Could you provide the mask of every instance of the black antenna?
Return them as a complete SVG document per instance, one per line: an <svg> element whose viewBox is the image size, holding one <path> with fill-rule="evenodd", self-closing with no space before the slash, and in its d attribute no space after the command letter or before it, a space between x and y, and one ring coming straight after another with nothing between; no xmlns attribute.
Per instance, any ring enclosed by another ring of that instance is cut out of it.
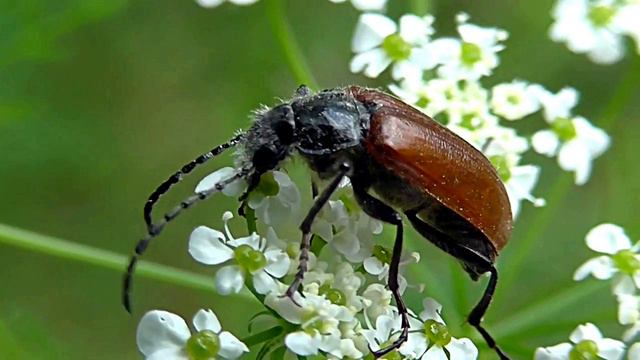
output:
<svg viewBox="0 0 640 360"><path fill-rule="evenodd" d="M144 218L148 231L151 232L154 226L152 223L152 212L154 204L158 201L160 197L164 194L175 184L181 181L185 175L189 174L193 169L225 151L231 147L235 146L242 138L244 134L240 133L225 143L217 146L208 152L199 156L199 157L184 165L182 168L172 175L153 191L149 197L144 207Z"/></svg>
<svg viewBox="0 0 640 360"><path fill-rule="evenodd" d="M140 256L142 256L152 239L156 237L161 233L165 226L179 215L185 210L201 201L206 199L215 193L222 191L228 185L236 180L246 178L252 168L244 168L231 177L221 181L211 188L197 193L184 200L178 205L164 215L163 219L156 224L152 225L149 229L146 236L138 242L135 248L134 253L131 257L124 277L123 290L123 305L128 312L131 312L130 294L132 286L132 280L136 265Z"/></svg>

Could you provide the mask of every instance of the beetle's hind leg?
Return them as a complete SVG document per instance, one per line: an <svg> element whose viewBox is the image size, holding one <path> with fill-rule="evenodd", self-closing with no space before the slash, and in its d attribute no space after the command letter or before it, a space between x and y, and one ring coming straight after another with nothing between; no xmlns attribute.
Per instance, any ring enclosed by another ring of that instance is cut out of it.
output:
<svg viewBox="0 0 640 360"><path fill-rule="evenodd" d="M402 319L400 336L390 345L377 351L371 351L376 358L381 357L399 347L407 340L410 324L409 325L408 311L401 296L398 279L399 271L399 266L401 258L403 243L403 225L401 215L378 199L371 196L364 187L357 183L352 183L353 190L356 199L365 213L372 217L381 221L395 225L397 229L393 252L389 270L388 286L393 295L397 305L399 313Z"/></svg>
<svg viewBox="0 0 640 360"><path fill-rule="evenodd" d="M423 236L436 245L463 262L469 264L473 264L475 268L482 269L482 272L490 272L490 278L482 297L478 303L469 314L467 322L479 331L489 347L495 351L501 360L511 360L499 347L493 338L481 324L484 315L492 299L497 283L498 274L496 269L491 261L481 254L462 245L447 236L437 229L418 218L416 211L407 211L405 213L415 229Z"/></svg>
<svg viewBox="0 0 640 360"><path fill-rule="evenodd" d="M293 296L300 286L305 274L308 269L309 252L311 245L311 240L312 236L311 229L313 222L322 208L328 201L331 196L338 187L344 177L350 171L351 166L345 163L341 165L338 170L338 174L324 190L319 195L300 226L302 233L302 240L300 245L300 249L298 270L295 275L294 279L289 287L283 296L289 297L294 302Z"/></svg>

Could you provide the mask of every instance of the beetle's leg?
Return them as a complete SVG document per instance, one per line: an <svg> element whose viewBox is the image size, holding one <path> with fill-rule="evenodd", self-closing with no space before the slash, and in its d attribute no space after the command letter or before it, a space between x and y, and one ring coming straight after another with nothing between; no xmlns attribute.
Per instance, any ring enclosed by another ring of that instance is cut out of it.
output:
<svg viewBox="0 0 640 360"><path fill-rule="evenodd" d="M300 245L300 249L298 270L293 281L283 296L289 297L293 302L293 296L300 286L308 267L309 254L308 253L311 246L311 239L312 235L311 230L311 225L320 211L338 187L340 183L350 170L351 166L345 163L341 165L338 171L338 174L316 199L313 205L300 226L300 230L302 231L302 240Z"/></svg>
<svg viewBox="0 0 640 360"><path fill-rule="evenodd" d="M396 238L394 244L393 252L389 270L388 284L389 288L393 295L397 305L399 313L402 319L401 326L401 332L399 338L390 345L377 351L372 351L373 355L377 358L382 356L400 347L408 338L409 325L408 311L401 296L398 282L399 268L403 244L403 225L401 216L394 210L383 202L367 193L366 189L358 183L352 181L352 185L355 197L364 212L373 218L396 226Z"/></svg>
<svg viewBox="0 0 640 360"><path fill-rule="evenodd" d="M404 212L413 226L419 233L437 246L465 262L473 264L491 274L487 287L482 297L478 303L473 309L468 317L468 322L480 332L489 347L495 351L501 360L509 360L509 358L498 346L493 338L481 324L482 318L486 312L491 301L496 287L498 274L492 262L484 256L462 245L451 239L445 234L418 218L416 210Z"/></svg>
<svg viewBox="0 0 640 360"><path fill-rule="evenodd" d="M227 149L237 144L244 134L239 134L227 142L216 147L186 164L179 170L172 175L153 191L150 195L144 207L144 218L148 231L151 231L153 227L151 214L153 209L154 204L158 201L160 197L164 194L175 184L182 180L183 176L188 174L199 165L203 164L210 159L218 155Z"/></svg>
<svg viewBox="0 0 640 360"><path fill-rule="evenodd" d="M211 188L197 193L184 200L178 205L164 215L163 219L154 224L148 231L146 236L138 242L131 257L125 273L123 284L123 304L126 310L130 312L131 308L130 301L130 294L133 274L139 258L144 252L152 240L160 234L166 225L182 213L183 210L187 209L201 201L206 199L215 193L222 191L224 187L233 182L246 176L250 169L244 169L231 177L221 181Z"/></svg>
<svg viewBox="0 0 640 360"><path fill-rule="evenodd" d="M318 192L318 187L315 181L311 180L311 186L312 198L314 199L318 196L319 190Z"/></svg>

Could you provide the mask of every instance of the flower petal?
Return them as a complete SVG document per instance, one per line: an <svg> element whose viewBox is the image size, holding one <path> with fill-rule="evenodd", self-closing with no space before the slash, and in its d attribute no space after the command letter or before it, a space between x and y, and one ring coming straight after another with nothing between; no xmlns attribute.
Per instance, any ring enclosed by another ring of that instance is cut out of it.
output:
<svg viewBox="0 0 640 360"><path fill-rule="evenodd" d="M379 75L391 64L392 60L387 56L385 51L379 48L375 48L358 54L350 61L350 71L354 73L363 72L364 75L371 78L375 78Z"/></svg>
<svg viewBox="0 0 640 360"><path fill-rule="evenodd" d="M563 144L560 149L558 156L558 163L561 168L566 171L573 171L575 174L575 185L582 185L586 183L590 176L592 164L591 165L592 159L589 153L589 149L584 142L574 139Z"/></svg>
<svg viewBox="0 0 640 360"><path fill-rule="evenodd" d="M221 326L219 321L217 317L213 311L209 309L200 309L195 315L192 321L194 327L198 332L204 330L210 330L217 334L221 331Z"/></svg>
<svg viewBox="0 0 640 360"><path fill-rule="evenodd" d="M274 279L270 276L264 271L259 271L253 275L253 285L257 293L265 295L277 289L277 285Z"/></svg>
<svg viewBox="0 0 640 360"><path fill-rule="evenodd" d="M423 359L436 360L448 360L447 356L442 347L435 345L428 349L423 358Z"/></svg>
<svg viewBox="0 0 640 360"><path fill-rule="evenodd" d="M541 130L534 134L531 140L533 149L538 153L550 157L555 156L558 150L560 143L559 139L553 131L549 130Z"/></svg>
<svg viewBox="0 0 640 360"><path fill-rule="evenodd" d="M570 336L571 341L576 344L584 340L591 340L597 342L602 339L602 335L598 328L594 324L590 323L586 323L579 326L574 330Z"/></svg>
<svg viewBox="0 0 640 360"><path fill-rule="evenodd" d="M383 40L389 35L393 34L397 31L397 27L394 21L383 15L377 14L367 13L361 15L358 21L352 41L352 52L361 53L365 51L370 50L382 44Z"/></svg>
<svg viewBox="0 0 640 360"><path fill-rule="evenodd" d="M569 354L573 347L570 343L562 343L557 345L548 347L540 348L536 349L534 357L535 360L566 360L569 358Z"/></svg>
<svg viewBox="0 0 640 360"><path fill-rule="evenodd" d="M217 292L222 295L228 295L234 293L239 293L244 285L244 276L239 266L235 265L230 265L222 268L217 271L215 278L215 284Z"/></svg>
<svg viewBox="0 0 640 360"><path fill-rule="evenodd" d="M219 355L225 359L235 359L241 356L245 352L250 352L247 346L232 334L226 331L222 331L219 335L220 342L220 346Z"/></svg>
<svg viewBox="0 0 640 360"><path fill-rule="evenodd" d="M138 347L143 355L149 356L159 351L178 349L182 349L188 339L191 335L189 328L183 319L178 315L165 311L157 310L153 310L146 313L141 319L137 329L136 339Z"/></svg>
<svg viewBox="0 0 640 360"><path fill-rule="evenodd" d="M625 233L623 228L614 224L608 223L604 223L595 227L588 232L585 239L588 247L597 252L612 255L622 250L627 250L631 248L631 241Z"/></svg>
<svg viewBox="0 0 640 360"><path fill-rule="evenodd" d="M465 359L474 360L478 357L478 350L474 343L468 338L457 339L453 337L451 341L446 347L450 354L450 360L467 360Z"/></svg>
<svg viewBox="0 0 640 360"><path fill-rule="evenodd" d="M196 193L213 189L215 185L231 177L236 174L236 169L229 167L224 167L210 174L201 180L197 185L195 191ZM225 186L225 187L222 191L223 194L230 197L234 197L238 196L246 189L247 185L246 180L239 179Z"/></svg>
<svg viewBox="0 0 640 360"><path fill-rule="evenodd" d="M165 348L145 357L145 360L189 360L188 354L184 348Z"/></svg>
<svg viewBox="0 0 640 360"><path fill-rule="evenodd" d="M611 278L617 271L610 257L606 256L601 256L589 260L579 267L574 274L573 279L576 281L580 281L584 279L589 275L591 275L600 280L606 280Z"/></svg>
<svg viewBox="0 0 640 360"><path fill-rule="evenodd" d="M431 298L425 298L423 301L423 311L419 315L421 320L434 320L444 324L444 321L441 316L442 305L438 303L435 299Z"/></svg>
<svg viewBox="0 0 640 360"><path fill-rule="evenodd" d="M274 249L267 249L264 254L268 262L268 263L264 270L270 275L276 278L280 278L286 275L290 267L291 260L286 253L279 249L272 248Z"/></svg>
<svg viewBox="0 0 640 360"><path fill-rule="evenodd" d="M188 251L195 260L204 264L211 265L215 265L223 263L233 257L233 251L227 246L223 242L225 238L224 234L216 230L203 226L199 226L191 233L189 241L189 247Z"/></svg>
<svg viewBox="0 0 640 360"><path fill-rule="evenodd" d="M366 258L363 262L364 269L370 274L375 275L379 275L385 271L385 265L381 261L374 257L368 257L370 258Z"/></svg>
<svg viewBox="0 0 640 360"><path fill-rule="evenodd" d="M620 360L625 350L625 344L622 342L617 340L605 338L597 342L598 351L598 355L602 358L608 360Z"/></svg>
<svg viewBox="0 0 640 360"><path fill-rule="evenodd" d="M316 355L318 352L318 348L320 345L320 335L311 336L307 333L303 331L299 331L288 334L285 339L285 343L288 349L297 354L303 356Z"/></svg>

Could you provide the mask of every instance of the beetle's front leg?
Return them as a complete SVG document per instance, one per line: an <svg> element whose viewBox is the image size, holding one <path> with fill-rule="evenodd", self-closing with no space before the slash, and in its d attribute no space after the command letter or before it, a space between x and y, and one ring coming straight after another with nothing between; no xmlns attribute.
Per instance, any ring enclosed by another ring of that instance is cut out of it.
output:
<svg viewBox="0 0 640 360"><path fill-rule="evenodd" d="M300 226L302 233L302 240L300 246L299 262L298 269L291 284L283 296L289 297L293 302L293 296L300 286L305 274L308 269L309 252L311 245L311 227L316 217L322 208L328 201L330 197L338 187L342 180L350 170L351 166L345 163L341 165L338 171L339 173L316 199L313 205Z"/></svg>

